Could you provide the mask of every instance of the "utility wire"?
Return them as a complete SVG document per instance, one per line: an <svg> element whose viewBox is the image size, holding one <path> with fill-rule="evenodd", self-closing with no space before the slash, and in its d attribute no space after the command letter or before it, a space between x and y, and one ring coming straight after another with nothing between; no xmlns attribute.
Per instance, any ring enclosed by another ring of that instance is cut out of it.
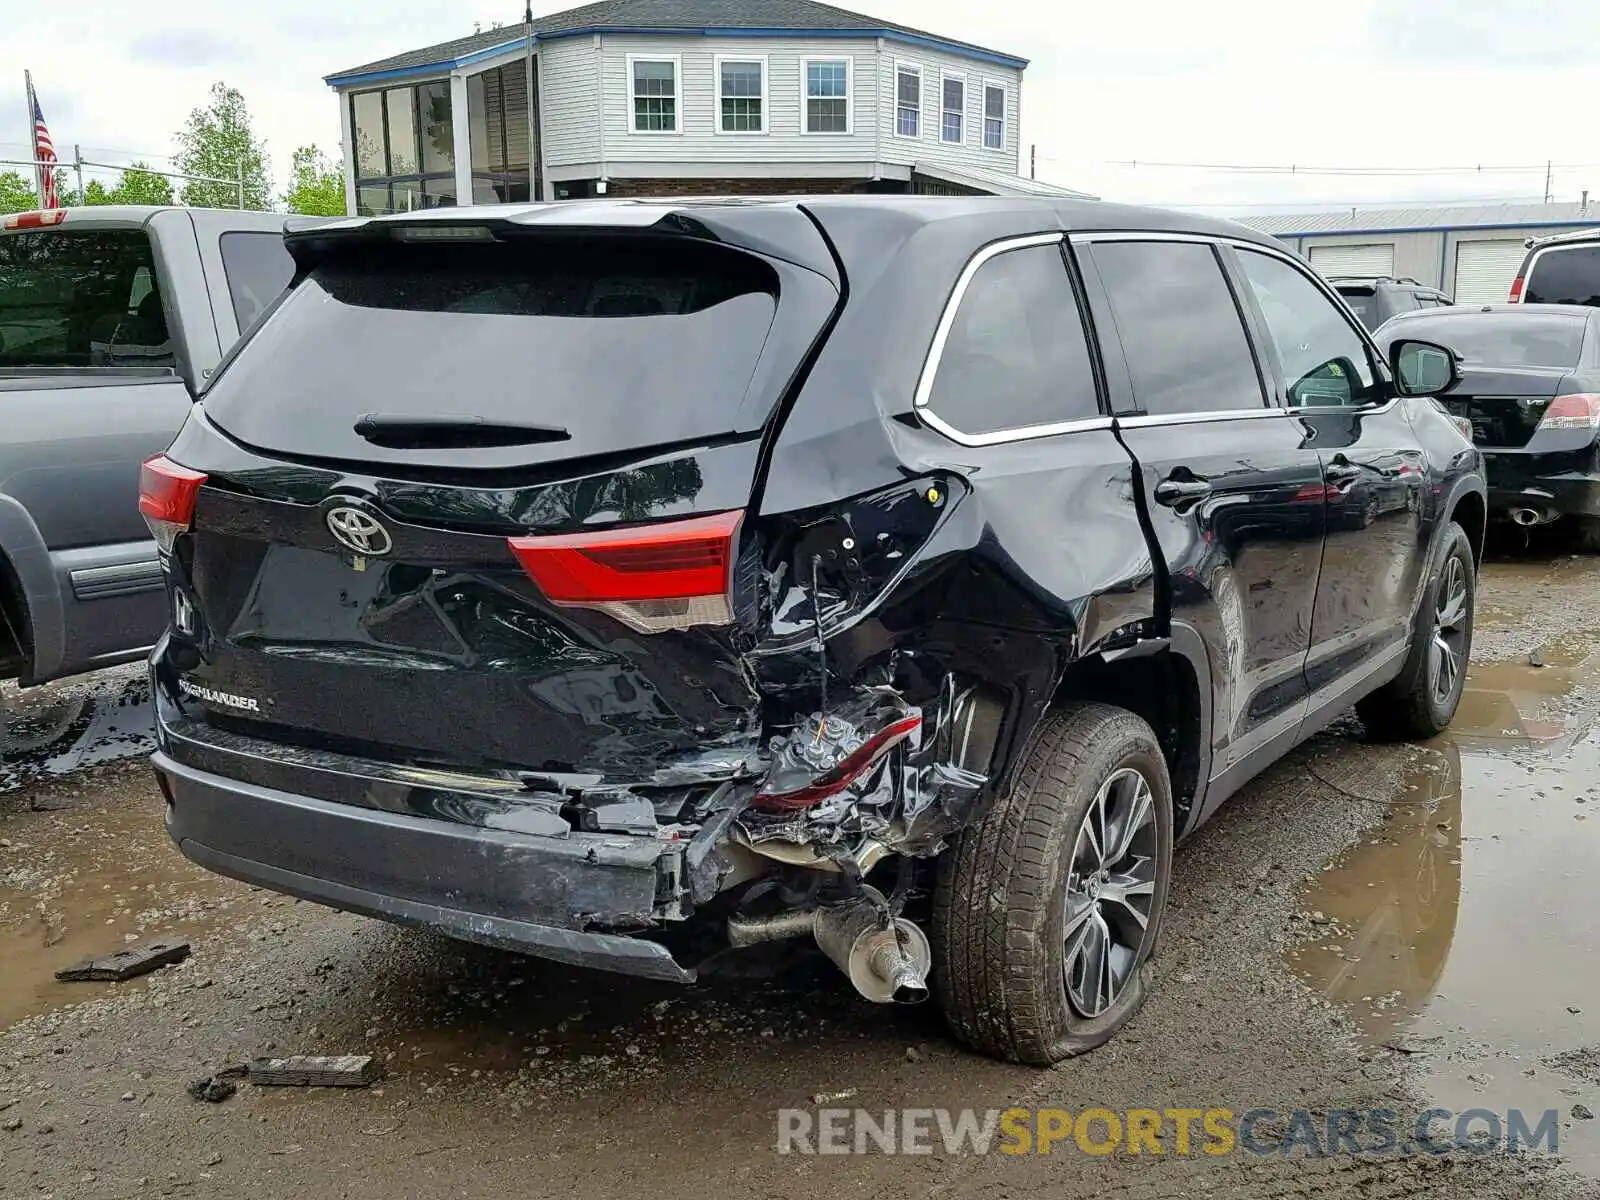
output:
<svg viewBox="0 0 1600 1200"><path fill-rule="evenodd" d="M1480 175L1502 173L1543 173L1549 170L1597 169L1600 163L1541 163L1522 165L1489 164L1465 166L1400 167L1360 166L1326 166L1291 164L1240 164L1139 160L1091 160L1064 158L1041 154L1039 160L1078 166L1116 166L1137 169L1167 169L1242 174L1378 177L1418 177L1452 175Z"/></svg>

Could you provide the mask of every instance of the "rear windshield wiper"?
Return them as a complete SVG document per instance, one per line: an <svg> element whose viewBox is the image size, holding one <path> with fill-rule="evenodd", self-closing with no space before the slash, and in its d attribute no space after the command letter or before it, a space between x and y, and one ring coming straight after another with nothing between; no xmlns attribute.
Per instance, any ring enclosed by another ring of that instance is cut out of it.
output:
<svg viewBox="0 0 1600 1200"><path fill-rule="evenodd" d="M371 413L361 416L354 426L354 431L362 438L376 445L399 449L483 448L541 444L569 440L571 435L565 427L495 421L475 416L422 416Z"/></svg>

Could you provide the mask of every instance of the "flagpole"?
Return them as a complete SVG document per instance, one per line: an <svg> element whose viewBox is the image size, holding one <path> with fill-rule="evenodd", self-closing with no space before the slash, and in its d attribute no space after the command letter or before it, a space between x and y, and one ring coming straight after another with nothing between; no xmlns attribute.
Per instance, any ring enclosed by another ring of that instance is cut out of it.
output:
<svg viewBox="0 0 1600 1200"><path fill-rule="evenodd" d="M41 208L45 207L45 184L39 159L36 120L35 116L37 104L31 77L31 71L25 69L25 85L27 109L26 127L28 131L28 144L30 148L30 157L33 161L34 167L36 197Z"/></svg>
<svg viewBox="0 0 1600 1200"><path fill-rule="evenodd" d="M539 137L535 77L533 19L531 0L526 0L524 19L525 49L525 82L529 137L529 173L530 187L529 200L536 203L544 201L542 174L539 168L540 155L537 143Z"/></svg>

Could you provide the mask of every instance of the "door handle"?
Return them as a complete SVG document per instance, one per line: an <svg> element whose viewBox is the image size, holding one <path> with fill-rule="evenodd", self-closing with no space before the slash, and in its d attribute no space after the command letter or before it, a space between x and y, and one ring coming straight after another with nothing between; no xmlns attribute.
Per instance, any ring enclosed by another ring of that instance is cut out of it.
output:
<svg viewBox="0 0 1600 1200"><path fill-rule="evenodd" d="M1183 479L1169 478L1157 484L1154 490L1154 498L1158 503L1168 506L1175 506L1206 497L1212 492L1212 485L1205 479Z"/></svg>
<svg viewBox="0 0 1600 1200"><path fill-rule="evenodd" d="M1361 476L1364 468L1350 462L1342 456L1337 456L1325 468L1325 477L1328 482L1340 484L1352 482Z"/></svg>

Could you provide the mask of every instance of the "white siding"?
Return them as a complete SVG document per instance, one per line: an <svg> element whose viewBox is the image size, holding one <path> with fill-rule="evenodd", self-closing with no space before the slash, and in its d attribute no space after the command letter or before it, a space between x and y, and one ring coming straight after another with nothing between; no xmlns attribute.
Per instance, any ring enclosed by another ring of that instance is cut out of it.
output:
<svg viewBox="0 0 1600 1200"><path fill-rule="evenodd" d="M884 135L880 155L882 161L906 165L924 162L1018 173L1020 160L1019 122L1020 118L1021 70L976 61L952 54L891 42L884 42L879 71L879 89L885 116ZM896 136L896 63L906 63L922 68L922 108L918 137L914 140ZM963 144L957 145L940 141L942 85L943 75L962 76L967 81ZM1003 151L984 148L982 138L984 84L1003 86L1006 94L1005 144Z"/></svg>
<svg viewBox="0 0 1600 1200"><path fill-rule="evenodd" d="M878 153L880 94L876 39L763 39L635 36L602 34L600 78L604 100L604 158L611 162L673 162L763 164L872 161ZM767 59L767 133L727 134L717 132L718 96L715 59L744 55ZM849 59L852 65L851 134L807 134L802 131L803 58ZM679 130L676 134L636 133L633 128L628 56L676 58L681 64L678 92Z"/></svg>
<svg viewBox="0 0 1600 1200"><path fill-rule="evenodd" d="M600 129L600 68L602 53L598 37L576 37L543 42L538 49L542 105L541 120L546 165L552 167L599 161L602 156Z"/></svg>

